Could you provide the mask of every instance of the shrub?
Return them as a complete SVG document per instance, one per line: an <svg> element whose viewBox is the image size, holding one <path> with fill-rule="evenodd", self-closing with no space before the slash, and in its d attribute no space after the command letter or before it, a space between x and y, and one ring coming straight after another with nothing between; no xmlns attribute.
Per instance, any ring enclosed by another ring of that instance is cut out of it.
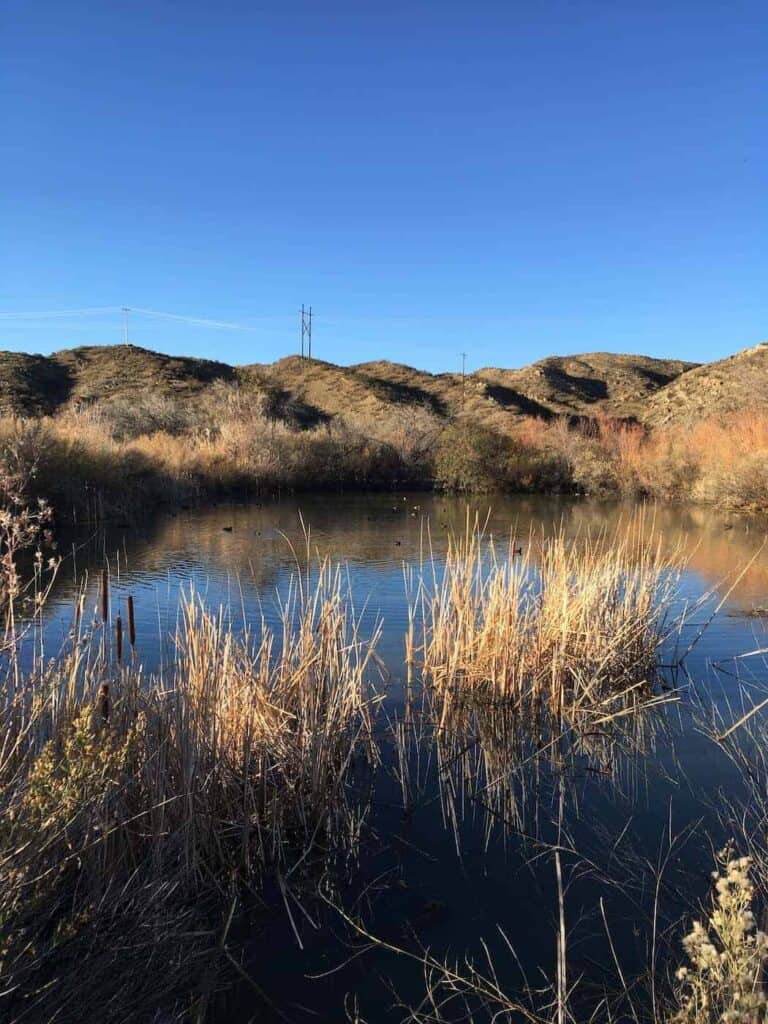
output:
<svg viewBox="0 0 768 1024"><path fill-rule="evenodd" d="M749 857L735 858L730 848L725 848L717 857L718 868L713 872L715 894L707 922L696 920L683 942L690 964L676 972L679 985L677 994L678 1008L671 1018L671 1024L756 1024L767 1019L768 997L764 988L763 975L768 959L768 936L757 929L752 909L754 890L749 874L751 862Z"/></svg>

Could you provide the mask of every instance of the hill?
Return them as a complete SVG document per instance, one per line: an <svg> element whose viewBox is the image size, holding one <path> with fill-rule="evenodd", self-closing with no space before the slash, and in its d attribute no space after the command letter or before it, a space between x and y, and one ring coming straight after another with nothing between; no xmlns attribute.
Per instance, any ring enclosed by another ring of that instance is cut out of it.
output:
<svg viewBox="0 0 768 1024"><path fill-rule="evenodd" d="M67 404L77 405L84 402L107 401L113 398L153 393L185 399L193 396L217 380L230 381L236 379L236 370L222 363L194 358L168 356L130 345L80 347L57 352L48 357L8 352L0 352L0 412L22 415L33 415L53 413Z"/></svg>
<svg viewBox="0 0 768 1024"><path fill-rule="evenodd" d="M572 416L593 416L598 412L617 418L642 419L644 408L650 396L666 387L673 381L691 371L698 364L674 360L655 359L643 356L594 353L567 357L548 357L522 369L510 370L491 368L478 370L476 375L498 387L508 388L552 412Z"/></svg>
<svg viewBox="0 0 768 1024"><path fill-rule="evenodd" d="M715 415L724 416L749 406L768 404L768 343L763 343L719 361L701 365L687 372L648 399L641 419L651 427L669 424L687 424Z"/></svg>
<svg viewBox="0 0 768 1024"><path fill-rule="evenodd" d="M302 402L329 417L354 415L374 421L399 406L424 406L439 417L450 418L463 413L476 421L502 431L523 415L550 418L560 414L584 418L601 413L622 418L639 418L648 397L697 365L677 360L663 360L647 357L601 353L574 357L552 357L518 370L485 368L463 377L455 373L431 374L412 367L383 360L344 367L318 360L306 361L294 356L269 364L243 368L242 372L258 372L263 379L301 398Z"/></svg>
<svg viewBox="0 0 768 1024"><path fill-rule="evenodd" d="M273 363L234 367L218 361L165 355L130 345L78 347L45 356L0 352L0 414L47 415L71 406L153 395L190 401L218 382L232 383L269 397L276 415L302 427L340 417L371 424L409 408L424 409L445 420L461 414L504 433L522 415L588 417L599 414L658 423L744 405L745 395L768 397L768 346L759 346L716 364L700 366L682 361L603 353L547 358L520 369L484 368L464 377L455 373L434 374L383 360L347 366L290 356Z"/></svg>

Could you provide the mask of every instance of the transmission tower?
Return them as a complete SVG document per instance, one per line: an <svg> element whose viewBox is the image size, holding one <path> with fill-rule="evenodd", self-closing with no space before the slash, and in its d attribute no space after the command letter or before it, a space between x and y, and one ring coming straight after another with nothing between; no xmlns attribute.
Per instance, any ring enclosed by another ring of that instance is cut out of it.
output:
<svg viewBox="0 0 768 1024"><path fill-rule="evenodd" d="M301 354L303 359L305 355L305 340L306 344L308 358L312 359L312 319L313 315L311 305L307 312L302 304L300 317L301 333Z"/></svg>
<svg viewBox="0 0 768 1024"><path fill-rule="evenodd" d="M129 318L130 308L126 307L123 307L122 310L124 322L124 342L126 345L130 344L129 339Z"/></svg>

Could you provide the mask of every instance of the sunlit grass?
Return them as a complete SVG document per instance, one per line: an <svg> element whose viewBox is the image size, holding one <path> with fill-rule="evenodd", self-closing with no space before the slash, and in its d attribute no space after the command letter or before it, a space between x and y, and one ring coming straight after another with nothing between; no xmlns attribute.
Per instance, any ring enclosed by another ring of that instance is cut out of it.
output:
<svg viewBox="0 0 768 1024"><path fill-rule="evenodd" d="M658 680L661 644L671 624L668 619L681 569L679 557L663 553L661 538L648 540L639 521L615 532L569 539L562 530L553 536L532 535L501 546L484 536L476 525L451 541L444 565L427 567L421 576L411 611L412 628L408 640L410 655L428 686L444 694L480 693L525 709L546 706L554 714L589 712L599 720L619 712L628 696L650 697Z"/></svg>
<svg viewBox="0 0 768 1024"><path fill-rule="evenodd" d="M146 678L137 664L119 665L102 650L84 655L79 637L66 661L42 666L21 687L7 687L0 713L0 863L0 987L12 1008L52 1012L50 999L65 1000L105 973L114 978L115 998L135 998L116 952L96 936L112 934L117 919L128 943L150 955L152 943L176 932L175 913L186 930L195 899L205 903L236 884L255 885L267 871L288 878L353 849L360 826L354 780L376 756L371 737L374 695L370 688L378 630L364 641L352 612L342 571L325 562L310 577L297 578L282 608L282 625L277 634L263 622L254 637L235 635L222 614L209 611L193 596L185 604L171 665L159 675ZM88 968L54 982L77 938L88 952ZM176 935L178 952L186 948L182 935Z"/></svg>

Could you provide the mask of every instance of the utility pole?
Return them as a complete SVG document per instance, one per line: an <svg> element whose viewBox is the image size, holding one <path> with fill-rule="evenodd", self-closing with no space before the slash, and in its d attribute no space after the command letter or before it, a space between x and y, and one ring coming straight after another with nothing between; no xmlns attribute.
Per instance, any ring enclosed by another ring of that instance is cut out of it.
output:
<svg viewBox="0 0 768 1024"><path fill-rule="evenodd" d="M462 361L462 368L461 372L462 380L462 397L461 401L462 413L464 412L465 399L466 383L466 375L465 371L466 357L466 353L462 351L461 355Z"/></svg>
<svg viewBox="0 0 768 1024"><path fill-rule="evenodd" d="M129 321L128 317L130 310L128 307L123 307L122 309L124 321L124 342L126 345L130 344L129 339Z"/></svg>
<svg viewBox="0 0 768 1024"><path fill-rule="evenodd" d="M312 359L312 319L313 315L311 305L307 313L302 303L301 312L301 353L303 358L305 354L305 337L307 342L308 358Z"/></svg>

